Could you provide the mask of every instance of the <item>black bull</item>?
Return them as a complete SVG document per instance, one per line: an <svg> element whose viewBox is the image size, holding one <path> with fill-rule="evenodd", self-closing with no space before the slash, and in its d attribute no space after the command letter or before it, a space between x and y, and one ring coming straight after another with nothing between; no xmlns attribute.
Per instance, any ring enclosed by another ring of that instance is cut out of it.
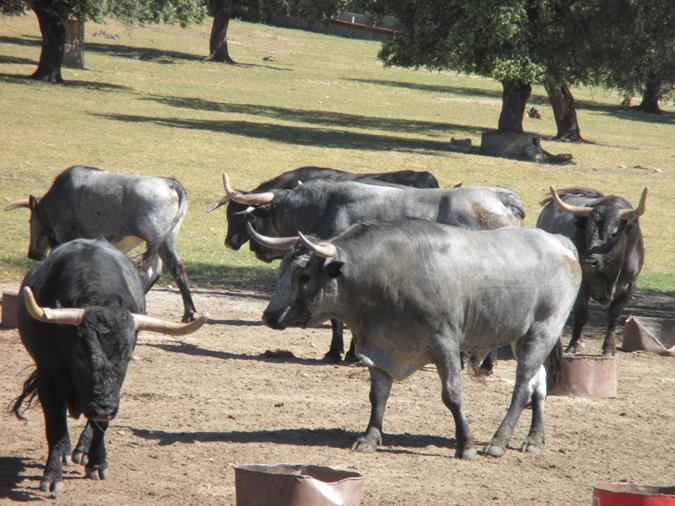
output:
<svg viewBox="0 0 675 506"><path fill-rule="evenodd" d="M613 355L615 351L615 328L622 311L634 291L636 280L641 270L644 260L643 238L638 219L645 212L648 189L644 189L638 206L635 210L626 199L616 196L606 196L596 190L573 188L557 191L551 187L551 197L543 202L545 206L537 221L537 226L550 232L563 234L573 241L578 251L582 266L583 280L575 306L573 332L567 351L577 353L582 349L581 331L588 320L588 305L590 297L607 308L608 325L602 347L603 355Z"/></svg>
<svg viewBox="0 0 675 506"><path fill-rule="evenodd" d="M321 179L329 181L340 181L357 180L390 183L419 188L439 188L439 183L433 175L425 171L419 171L405 170L381 173L364 173L360 174L329 168L310 166L305 166L281 174L262 183L252 190L251 193L259 193L277 189L292 189L305 182L317 179ZM242 214L249 205L231 201L226 193L219 201L209 208L209 213L227 203L226 213L228 225L225 246L238 251L249 239L246 225L248 218L246 214Z"/></svg>
<svg viewBox="0 0 675 506"><path fill-rule="evenodd" d="M103 240L80 239L63 244L27 274L21 288L24 298L19 307L19 330L23 343L35 362L36 368L24 385L22 393L14 402L13 410L20 419L22 403L38 395L44 415L49 454L40 486L40 490L57 492L63 488L62 463L86 463L86 478L105 479L108 473L104 435L109 423L118 413L121 386L140 330L148 330L176 335L194 332L207 320L205 315L185 326L145 317L145 298L142 284L134 264L122 253ZM67 410L73 417L85 416L88 421L71 456L71 445L66 419Z"/></svg>
<svg viewBox="0 0 675 506"><path fill-rule="evenodd" d="M471 459L477 453L462 407L460 351L481 355L500 346L511 344L518 362L511 404L487 451L492 456L503 456L521 411L531 401L533 414L530 430L523 445L523 451L538 452L544 443L543 409L546 392L546 372L542 364L548 355L559 367L561 333L582 281L575 247L567 238L540 230L509 227L487 231L472 231L425 221L405 220L390 223L378 222L359 224L327 242L315 244L303 236L284 257L273 296L263 315L263 321L272 328L314 325L332 317L348 323L357 335L356 354L369 366L371 378L371 414L366 433L354 442L353 450L372 451L380 444L384 411L393 381L404 379L429 362L436 365L442 384L442 398L455 419L457 458Z"/></svg>

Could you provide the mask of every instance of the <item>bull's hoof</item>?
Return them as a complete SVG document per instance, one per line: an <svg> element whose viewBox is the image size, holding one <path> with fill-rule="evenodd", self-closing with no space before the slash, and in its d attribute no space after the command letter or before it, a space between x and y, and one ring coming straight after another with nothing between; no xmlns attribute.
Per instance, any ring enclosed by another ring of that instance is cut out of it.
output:
<svg viewBox="0 0 675 506"><path fill-rule="evenodd" d="M324 356L322 360L325 362L332 363L340 363L341 359L341 354L337 352L332 351L328 351Z"/></svg>
<svg viewBox="0 0 675 506"><path fill-rule="evenodd" d="M365 437L360 437L356 439L351 448L353 451L361 453L373 453L376 451L377 445L372 442Z"/></svg>
<svg viewBox="0 0 675 506"><path fill-rule="evenodd" d="M475 447L471 446L464 448L458 448L455 453L455 458L465 460L471 460L477 455L477 451Z"/></svg>
<svg viewBox="0 0 675 506"><path fill-rule="evenodd" d="M487 450L487 452L486 450L487 455L497 458L502 457L505 453L505 448L494 444L491 444Z"/></svg>
<svg viewBox="0 0 675 506"><path fill-rule="evenodd" d="M603 356L614 356L616 352L617 351L613 348L606 348L608 349L603 348L602 353Z"/></svg>
<svg viewBox="0 0 675 506"><path fill-rule="evenodd" d="M96 466L94 467L86 467L85 472L86 478L94 480L106 480L108 477L108 469L104 466Z"/></svg>
<svg viewBox="0 0 675 506"><path fill-rule="evenodd" d="M55 494L61 492L64 488L64 484L63 480L59 480L43 479L40 483L39 490L43 492L51 492Z"/></svg>
<svg viewBox="0 0 675 506"><path fill-rule="evenodd" d="M541 453L543 444L542 443L529 438L527 438L524 442L521 448L521 452L526 453L533 454L535 455Z"/></svg>
<svg viewBox="0 0 675 506"><path fill-rule="evenodd" d="M583 352L584 347L585 347L583 342L582 341L578 341L574 344L570 343L565 350L565 353L571 354L575 354L575 355Z"/></svg>
<svg viewBox="0 0 675 506"><path fill-rule="evenodd" d="M72 462L83 465L86 465L88 461L88 457L86 453L77 450L73 452L72 457Z"/></svg>
<svg viewBox="0 0 675 506"><path fill-rule="evenodd" d="M64 454L62 458L62 462L65 466L69 466L73 465L73 461L71 456L68 454Z"/></svg>

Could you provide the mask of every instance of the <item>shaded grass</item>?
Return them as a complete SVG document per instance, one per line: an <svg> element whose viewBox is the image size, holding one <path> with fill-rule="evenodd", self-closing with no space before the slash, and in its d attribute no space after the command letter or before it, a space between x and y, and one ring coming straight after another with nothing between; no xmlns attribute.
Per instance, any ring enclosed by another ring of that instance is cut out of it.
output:
<svg viewBox="0 0 675 506"><path fill-rule="evenodd" d="M179 236L178 248L194 285L265 288L273 284L275 265L260 264L247 249L237 252L224 249L225 221L222 211L206 215L205 209L222 195L221 174L226 169L237 187L249 188L281 172L307 164L360 172L412 169L432 171L442 184L500 184L517 190L527 207L526 224L533 227L547 186L589 186L636 202L644 185L651 188L647 213L642 219L647 255L639 287L668 291L675 290L675 247L671 232L675 221L674 128L672 106L664 116L652 116L619 107L619 96L613 91L582 88L574 90L586 144L542 143L547 151L572 153L577 165L558 167L446 151L450 137L468 138L477 146L482 131L495 128L500 108L501 86L495 81L445 72L431 72L382 67L375 57L380 44L233 21L230 28L230 51L240 65L230 66L205 61L210 27L208 23L185 30L175 27L128 27L116 23L86 24L86 70L63 69L67 86L55 86L26 79L35 69L40 43L35 16L2 17L3 33L0 37L0 132L0 206L30 194L43 195L58 172L73 164L92 165L114 171L177 177L187 188L191 206ZM28 239L27 212L0 213L0 282L18 281L31 264L25 257ZM525 119L525 129L546 136L555 136L555 127L544 89L535 86L530 102L542 113L543 120ZM120 36L118 41L92 37L98 29Z"/></svg>

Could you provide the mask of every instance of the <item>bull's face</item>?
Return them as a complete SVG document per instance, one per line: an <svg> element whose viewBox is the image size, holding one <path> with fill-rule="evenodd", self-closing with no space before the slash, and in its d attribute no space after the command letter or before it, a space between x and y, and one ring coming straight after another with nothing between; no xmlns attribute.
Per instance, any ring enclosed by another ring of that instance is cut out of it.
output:
<svg viewBox="0 0 675 506"><path fill-rule="evenodd" d="M73 407L74 415L84 414L89 420L108 421L115 417L119 409L120 391L136 341L136 334L133 317L128 311L120 308L99 307L88 309L82 321L77 328L77 336L73 349L73 374L77 392L77 402Z"/></svg>
<svg viewBox="0 0 675 506"><path fill-rule="evenodd" d="M229 248L235 250L239 250L241 247L249 238L246 228L246 223L248 219L247 215L237 214L246 211L246 206L235 202L229 202L227 208L227 218L228 224L227 233L225 241L225 245Z"/></svg>
<svg viewBox="0 0 675 506"><path fill-rule="evenodd" d="M324 259L309 250L305 244L299 241L284 257L279 270L278 281L271 299L263 314L262 318L265 324L274 329L283 329L289 326L300 326L315 325L329 318L328 309L332 305L337 294L337 280L341 275L342 262L335 259Z"/></svg>
<svg viewBox="0 0 675 506"><path fill-rule="evenodd" d="M52 245L47 230L42 221L41 214L39 208L39 199L31 195L29 199L29 205L31 212L31 216L29 221L30 227L30 239L28 257L33 260L40 261L46 257L50 250Z"/></svg>
<svg viewBox="0 0 675 506"><path fill-rule="evenodd" d="M275 204L257 207L251 214L251 223L258 232L264 235L272 237L276 237L280 235L274 224L273 217L275 210ZM255 255L257 259L267 263L283 258L284 253L277 250L270 249L254 241L250 241L250 249Z"/></svg>
<svg viewBox="0 0 675 506"><path fill-rule="evenodd" d="M590 282L590 286L593 298L603 305L612 301L614 281L611 277L619 274L627 247L628 238L637 223L635 219L621 219L618 208L612 206L598 205L587 218L577 218L577 225L584 228L585 248L581 253L580 260L583 269Z"/></svg>

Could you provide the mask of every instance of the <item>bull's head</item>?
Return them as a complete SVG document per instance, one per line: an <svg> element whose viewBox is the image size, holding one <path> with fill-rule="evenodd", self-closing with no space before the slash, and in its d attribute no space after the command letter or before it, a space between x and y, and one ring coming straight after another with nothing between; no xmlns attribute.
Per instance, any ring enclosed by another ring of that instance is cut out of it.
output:
<svg viewBox="0 0 675 506"><path fill-rule="evenodd" d="M39 261L45 258L52 247L56 246L56 241L49 232L49 227L44 224L41 215L40 206L40 198L30 195L28 199L21 200L8 205L3 209L6 211L22 208L30 208L31 214L29 222L30 226L30 239L28 255L30 259Z"/></svg>
<svg viewBox="0 0 675 506"><path fill-rule="evenodd" d="M587 273L592 275L610 270L615 271L610 266L620 266L626 251L628 241L636 235L632 233L638 226L638 220L645 213L648 188L644 188L637 208L626 207L625 201L618 197L605 197L592 207L570 205L561 199L555 189L551 187L552 200L564 211L573 215L577 218L577 226L583 229L584 233L583 249L580 253L580 259L582 266ZM612 294L602 294L594 293L594 298L600 302L608 302Z"/></svg>
<svg viewBox="0 0 675 506"><path fill-rule="evenodd" d="M77 391L76 401L71 408L71 414L78 417L81 412L90 420L107 421L116 416L119 406L120 391L136 341L136 335L139 330L145 330L175 335L183 335L191 333L200 328L209 316L203 315L194 321L187 324L177 324L148 317L144 315L131 313L119 305L89 307L85 309L81 308L47 308L38 305L29 287L24 287L23 294L25 308L32 318L44 323L77 327L72 350L72 372Z"/></svg>
<svg viewBox="0 0 675 506"><path fill-rule="evenodd" d="M303 235L281 238L264 236L258 233L249 224L249 232L253 240L259 243L266 248L279 251L287 251L280 266L277 284L270 302L264 312L262 318L265 324L274 329L283 329L289 326L304 326L318 324L331 316L325 312L325 308L330 307L337 293L337 280L342 274L343 262L338 259L339 253L335 245L329 242L314 243Z"/></svg>
<svg viewBox="0 0 675 506"><path fill-rule="evenodd" d="M209 208L207 212L211 212L228 203L227 210L228 229L225 241L225 246L234 250L239 250L244 243L249 240L246 225L249 221L257 216L262 217L267 212L275 197L275 192L247 193L233 189L231 185L227 174L223 172L223 184L225 192L221 199Z"/></svg>

